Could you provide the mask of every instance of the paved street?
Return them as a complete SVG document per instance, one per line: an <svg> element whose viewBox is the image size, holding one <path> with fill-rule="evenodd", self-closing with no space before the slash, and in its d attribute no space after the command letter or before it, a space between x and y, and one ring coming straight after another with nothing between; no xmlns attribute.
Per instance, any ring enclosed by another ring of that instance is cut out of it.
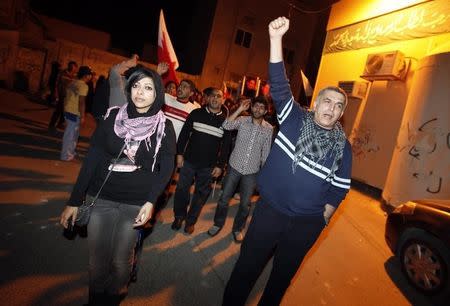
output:
<svg viewBox="0 0 450 306"><path fill-rule="evenodd" d="M42 103L30 100L19 94L0 89L0 119L0 294L3 305L81 305L87 301L87 240L80 237L70 241L62 235L62 229L58 224L59 215L71 190L80 166L79 162L59 162L62 133L48 134L47 126L52 110ZM395 260L384 242L384 224L386 215L381 204L365 193L353 189L303 264L285 297L282 305L396 305L431 305L426 298L418 294L406 284L400 273ZM161 217L150 237L146 240L137 283L131 285L129 295L122 305L220 305L223 289L239 253L239 245L235 244L230 233L232 220L237 208L235 204L231 208L225 229L212 239L205 233L211 225L218 194L217 189L205 206L194 233L190 236L170 229L172 218L172 200L162 212ZM89 135L93 132L94 124L91 117L82 130L78 151L82 157L87 149ZM270 265L256 284L248 305L255 305L267 278Z"/></svg>

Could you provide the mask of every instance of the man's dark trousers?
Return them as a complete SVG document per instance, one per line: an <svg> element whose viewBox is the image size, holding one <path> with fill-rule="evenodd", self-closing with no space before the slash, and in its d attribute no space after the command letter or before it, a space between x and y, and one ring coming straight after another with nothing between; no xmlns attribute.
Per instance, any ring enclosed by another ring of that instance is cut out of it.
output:
<svg viewBox="0 0 450 306"><path fill-rule="evenodd" d="M179 178L174 197L174 214L176 218L186 219L186 225L192 225L196 223L201 210L207 199L211 191L212 176L211 175L213 168L211 167L196 167L185 160L183 166L180 170ZM190 188L194 179L195 177L195 189L189 210L188 209L190 198Z"/></svg>
<svg viewBox="0 0 450 306"><path fill-rule="evenodd" d="M257 204L252 220L242 245L240 255L224 291L223 305L237 306L244 305L255 283L273 254L273 266L270 276L258 305L279 305L292 279L296 273L304 257L317 239L325 226L324 216L289 216L282 213L260 199Z"/></svg>

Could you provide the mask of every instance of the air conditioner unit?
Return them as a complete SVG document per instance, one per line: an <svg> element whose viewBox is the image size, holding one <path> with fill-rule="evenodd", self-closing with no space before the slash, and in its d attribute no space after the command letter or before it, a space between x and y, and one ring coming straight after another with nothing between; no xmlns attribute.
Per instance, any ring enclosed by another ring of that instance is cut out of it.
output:
<svg viewBox="0 0 450 306"><path fill-rule="evenodd" d="M405 78L408 66L405 61L403 53L399 51L390 51L392 52L387 52L368 55L363 74L361 77L365 79L370 81L379 80L402 80Z"/></svg>
<svg viewBox="0 0 450 306"><path fill-rule="evenodd" d="M348 97L358 98L359 99L363 99L366 95L368 87L368 83L366 82L350 81L339 81L338 83L338 87L339 87L345 91Z"/></svg>

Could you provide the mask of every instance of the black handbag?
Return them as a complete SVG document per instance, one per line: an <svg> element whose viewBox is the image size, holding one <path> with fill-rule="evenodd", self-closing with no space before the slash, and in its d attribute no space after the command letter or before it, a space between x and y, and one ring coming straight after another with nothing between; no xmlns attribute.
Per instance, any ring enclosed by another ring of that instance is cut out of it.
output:
<svg viewBox="0 0 450 306"><path fill-rule="evenodd" d="M92 200L88 202L84 201L82 205L78 207L77 215L75 221L75 225L79 227L87 226L90 218L91 212L95 203L99 196L101 191L120 157L126 146L126 144L124 144L120 151L118 155L115 159L112 166L109 171L102 184L96 195Z"/></svg>

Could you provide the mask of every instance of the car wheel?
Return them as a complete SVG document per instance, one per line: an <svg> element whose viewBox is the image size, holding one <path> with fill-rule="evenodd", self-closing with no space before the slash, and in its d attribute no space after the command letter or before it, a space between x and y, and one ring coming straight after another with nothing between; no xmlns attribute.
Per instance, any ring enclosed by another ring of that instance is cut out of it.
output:
<svg viewBox="0 0 450 306"><path fill-rule="evenodd" d="M440 240L424 231L419 229L413 229L407 231L402 237L398 250L401 263L401 267L409 282L415 287L426 294L433 295L449 290L449 284L448 273L450 262L450 255L447 247Z"/></svg>

